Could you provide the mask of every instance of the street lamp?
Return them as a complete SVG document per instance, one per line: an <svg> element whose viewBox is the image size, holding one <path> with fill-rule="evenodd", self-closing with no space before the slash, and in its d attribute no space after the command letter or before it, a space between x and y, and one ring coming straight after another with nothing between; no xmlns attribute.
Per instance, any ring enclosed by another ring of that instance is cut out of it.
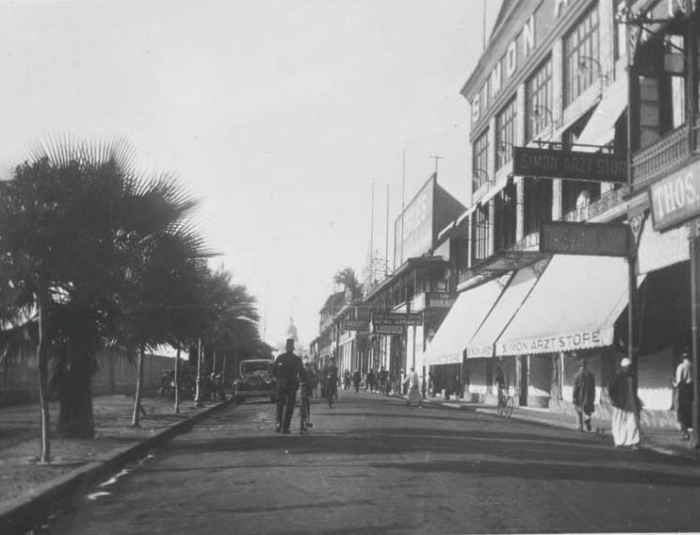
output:
<svg viewBox="0 0 700 535"><path fill-rule="evenodd" d="M600 80L600 87L601 95L605 85L607 81L607 75L603 71L602 67L598 59L594 57L582 55L583 56L579 56L579 62L578 64L580 76L584 77L588 77L591 73L591 69L590 64L594 64L598 70L598 76Z"/></svg>
<svg viewBox="0 0 700 535"><path fill-rule="evenodd" d="M551 110L545 106L535 104L532 109L531 116L534 120L533 129L533 136L540 133L546 125L550 127L550 132L549 137L551 138L553 134L554 120L553 114Z"/></svg>
<svg viewBox="0 0 700 535"><path fill-rule="evenodd" d="M488 174L484 169L480 168L473 168L473 181L475 186L474 190L478 189L482 186L489 181Z"/></svg>
<svg viewBox="0 0 700 535"><path fill-rule="evenodd" d="M499 150L497 150L498 165L497 166L499 169L509 161L513 158L513 144L505 141L502 141L499 146Z"/></svg>

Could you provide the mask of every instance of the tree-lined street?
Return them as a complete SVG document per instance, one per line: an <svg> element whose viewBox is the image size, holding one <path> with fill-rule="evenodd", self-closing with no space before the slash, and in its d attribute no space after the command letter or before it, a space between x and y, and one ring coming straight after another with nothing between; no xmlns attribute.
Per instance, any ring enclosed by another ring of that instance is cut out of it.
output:
<svg viewBox="0 0 700 535"><path fill-rule="evenodd" d="M71 513L53 520L50 533L187 533L211 531L227 533L416 533L693 531L700 523L699 498L700 470L693 462L644 451L624 451L613 448L609 440L568 430L495 417L472 411L430 406L423 409L408 407L399 399L359 393L341 393L341 400L331 410L316 399L311 409L314 427L308 436L274 434L274 405L262 402L227 407L134 466L114 483L86 491L94 498L80 497ZM292 427L298 431L296 416Z"/></svg>

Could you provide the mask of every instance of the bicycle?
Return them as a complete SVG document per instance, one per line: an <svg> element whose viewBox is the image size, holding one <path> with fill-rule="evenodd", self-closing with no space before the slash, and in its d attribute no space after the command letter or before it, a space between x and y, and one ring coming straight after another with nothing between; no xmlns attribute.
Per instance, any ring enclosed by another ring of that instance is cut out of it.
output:
<svg viewBox="0 0 700 535"><path fill-rule="evenodd" d="M310 388L303 384L302 385L301 389L300 402L300 434L305 434L309 428L313 426L310 421Z"/></svg>
<svg viewBox="0 0 700 535"><path fill-rule="evenodd" d="M324 394L329 407L333 407L333 401L337 396L337 385L330 381L326 383Z"/></svg>
<svg viewBox="0 0 700 535"><path fill-rule="evenodd" d="M498 398L497 413L499 417L510 418L513 412L514 408L514 400L513 396L509 395L506 387L502 387L504 388L499 388L498 394Z"/></svg>

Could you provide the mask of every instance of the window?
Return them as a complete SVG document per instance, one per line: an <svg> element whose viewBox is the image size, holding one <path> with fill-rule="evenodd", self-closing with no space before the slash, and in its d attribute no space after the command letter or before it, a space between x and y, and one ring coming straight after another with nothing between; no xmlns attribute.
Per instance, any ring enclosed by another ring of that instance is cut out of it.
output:
<svg viewBox="0 0 700 535"><path fill-rule="evenodd" d="M535 73L526 83L526 115L527 119L526 126L526 141L529 142L546 129L552 126L553 119L552 110L553 105L552 86L552 62L549 58Z"/></svg>
<svg viewBox="0 0 700 535"><path fill-rule="evenodd" d="M475 142L473 146L473 158L472 156L473 166L472 172L473 180L473 191L477 191L480 187L488 181L488 175L487 171L488 167L488 130L486 130Z"/></svg>
<svg viewBox="0 0 700 535"><path fill-rule="evenodd" d="M498 193L495 199L494 235L495 249L497 251L505 249L514 244L516 236L517 210L517 189L515 183L509 182L502 191Z"/></svg>
<svg viewBox="0 0 700 535"><path fill-rule="evenodd" d="M687 51L683 38L679 33L681 28L670 26L664 32L659 32L639 47L635 60L638 67L638 118L639 122L638 139L633 142L633 146L645 147L655 142L666 133L687 123L687 84L685 71Z"/></svg>
<svg viewBox="0 0 700 535"><path fill-rule="evenodd" d="M601 76L599 56L599 23L597 6L594 6L572 31L564 39L564 90L565 106L569 105ZM589 68L582 69L581 66L591 64Z"/></svg>
<svg viewBox="0 0 700 535"><path fill-rule="evenodd" d="M473 220L472 235L473 239L472 260L477 261L485 259L490 256L489 243L490 232L489 211L489 204L487 203L483 206L478 207L473 216Z"/></svg>
<svg viewBox="0 0 700 535"><path fill-rule="evenodd" d="M517 103L514 97L496 117L496 146L497 150L496 155L497 169L499 169L513 159L513 147L515 143L516 133Z"/></svg>
<svg viewBox="0 0 700 535"><path fill-rule="evenodd" d="M542 223L551 221L552 203L552 180L548 179L537 179L526 177L524 180L524 228L525 236L539 230Z"/></svg>
<svg viewBox="0 0 700 535"><path fill-rule="evenodd" d="M600 198L601 190L601 184L599 183L576 180L562 180L562 210L563 214L574 211L578 212L575 221L584 221L587 219L586 212L590 203L594 202Z"/></svg>

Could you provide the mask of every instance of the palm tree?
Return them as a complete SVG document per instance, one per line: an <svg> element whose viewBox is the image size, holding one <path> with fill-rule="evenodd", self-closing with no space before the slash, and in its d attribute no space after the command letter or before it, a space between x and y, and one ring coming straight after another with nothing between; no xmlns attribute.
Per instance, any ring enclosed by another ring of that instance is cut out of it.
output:
<svg viewBox="0 0 700 535"><path fill-rule="evenodd" d="M361 296L361 288L354 271L352 268L347 267L337 272L334 277L334 283L338 284L343 286L346 292L347 297L349 297L350 301L354 301Z"/></svg>
<svg viewBox="0 0 700 535"><path fill-rule="evenodd" d="M0 343L9 341L13 330L22 330L26 337L33 335L39 364L39 385L42 420L42 461L48 462L50 455L48 400L49 354L60 401L59 431L70 436L94 437L90 381L97 365L97 357L118 335L117 325L132 285L154 236L175 231L185 235L192 232L183 222L195 206L194 201L166 174L147 181L134 171L132 151L122 142L109 142L91 145L64 141L35 149L32 160L16 167L11 180L0 182L0 308L2 315ZM6 343L0 349L0 353L16 352L17 345Z"/></svg>
<svg viewBox="0 0 700 535"><path fill-rule="evenodd" d="M138 348L137 380L132 425L138 426L140 417L141 385L143 373L143 359L146 348L152 348L172 340L178 326L174 322L174 311L179 308L196 307L198 301L188 302L181 300L188 295L181 293L178 285L182 280L182 275L193 261L204 259L209 253L205 249L203 239L188 227L175 221L163 226L162 231L143 238L141 250L143 255L138 264L134 264L130 277L132 282L126 295L124 306L123 323L124 343L127 347Z"/></svg>
<svg viewBox="0 0 700 535"><path fill-rule="evenodd" d="M204 322L202 337L205 344L212 352L213 359L218 352L223 357L222 370L226 369L225 355L234 352L241 347L252 346L259 340L257 325L259 318L254 298L249 294L245 286L238 284L233 284L231 275L222 269L214 273L210 273L205 285L205 305L203 314Z"/></svg>

